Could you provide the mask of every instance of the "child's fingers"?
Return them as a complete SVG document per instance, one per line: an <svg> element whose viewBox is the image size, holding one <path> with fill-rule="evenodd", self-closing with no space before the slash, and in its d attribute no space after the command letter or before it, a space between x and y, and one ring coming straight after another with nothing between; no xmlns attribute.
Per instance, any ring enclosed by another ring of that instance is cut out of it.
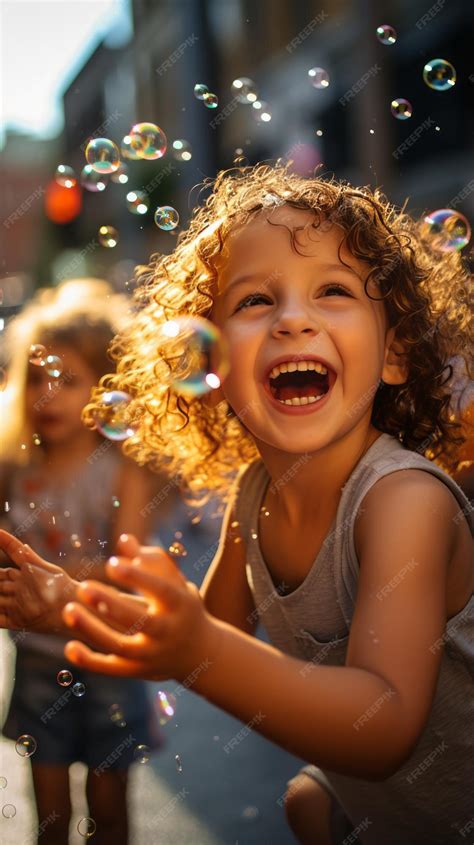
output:
<svg viewBox="0 0 474 845"><path fill-rule="evenodd" d="M117 543L118 554L125 557L133 558L140 554L142 548L134 535L130 534L121 534Z"/></svg>
<svg viewBox="0 0 474 845"><path fill-rule="evenodd" d="M67 643L64 650L64 654L67 660L76 665L87 670L108 675L117 675L127 677L146 677L146 670L144 665L139 661L131 660L112 654L103 654L95 652L79 641L72 640Z"/></svg>
<svg viewBox="0 0 474 845"><path fill-rule="evenodd" d="M41 568L56 571L55 567L43 559L26 544L23 543L15 537L7 532L0 529L0 548L9 556L12 561L22 568L29 564L35 564Z"/></svg>
<svg viewBox="0 0 474 845"><path fill-rule="evenodd" d="M18 570L10 569L8 570L4 570L0 578L0 595L12 595L16 593L18 589L17 584L18 579L22 577Z"/></svg>
<svg viewBox="0 0 474 845"><path fill-rule="evenodd" d="M109 577L116 581L139 591L150 598L153 602L165 607L169 610L177 608L181 599L181 592L176 585L149 571L144 564L141 558L137 558L130 564L123 563L112 556L105 567Z"/></svg>
<svg viewBox="0 0 474 845"><path fill-rule="evenodd" d="M141 546L133 535L122 534L117 544L119 555L129 559L133 559L138 557L155 572L166 577L171 578L178 583L184 583L185 579L172 557L164 551L161 547L145 546Z"/></svg>
<svg viewBox="0 0 474 845"><path fill-rule="evenodd" d="M84 581L76 590L76 600L95 610L105 622L112 624L118 624L125 631L137 632L143 629L146 622L149 618L149 603L141 597L120 593L116 588L97 582Z"/></svg>
<svg viewBox="0 0 474 845"><path fill-rule="evenodd" d="M127 658L135 659L144 657L147 650L147 645L143 633L134 633L129 636L110 627L95 616L82 605L75 603L68 603L62 613L65 623L80 635L82 639L107 652L114 653ZM167 626L167 620L162 618L153 620L153 638L158 639L165 633Z"/></svg>

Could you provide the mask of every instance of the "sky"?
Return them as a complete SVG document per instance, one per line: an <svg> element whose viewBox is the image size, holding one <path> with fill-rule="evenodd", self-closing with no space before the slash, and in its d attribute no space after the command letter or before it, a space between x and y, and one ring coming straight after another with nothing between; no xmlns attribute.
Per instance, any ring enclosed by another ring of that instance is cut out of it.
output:
<svg viewBox="0 0 474 845"><path fill-rule="evenodd" d="M54 137L61 131L63 120L61 105L61 94L70 80L82 66L101 38L114 30L115 38L109 46L118 46L120 37L124 39L129 31L129 0L0 0L0 145L4 135L5 125L43 137Z"/></svg>

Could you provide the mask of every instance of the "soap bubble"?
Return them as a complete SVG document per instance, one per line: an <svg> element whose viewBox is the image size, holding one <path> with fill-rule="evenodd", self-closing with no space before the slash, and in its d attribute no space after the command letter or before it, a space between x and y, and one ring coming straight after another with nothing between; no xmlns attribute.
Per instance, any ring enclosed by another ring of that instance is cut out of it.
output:
<svg viewBox="0 0 474 845"><path fill-rule="evenodd" d="M168 548L169 553L177 557L183 557L187 556L187 551L183 544L175 540L174 540Z"/></svg>
<svg viewBox="0 0 474 845"><path fill-rule="evenodd" d="M146 214L149 208L149 200L147 195L144 191L129 191L126 196L127 207L130 212L137 215L142 215Z"/></svg>
<svg viewBox="0 0 474 845"><path fill-rule="evenodd" d="M47 351L45 346L41 344L32 344L29 349L28 358L30 363L36 366L45 366Z"/></svg>
<svg viewBox="0 0 474 845"><path fill-rule="evenodd" d="M140 744L135 748L134 753L134 757L135 761L144 764L148 762L150 758L150 749L145 744Z"/></svg>
<svg viewBox="0 0 474 845"><path fill-rule="evenodd" d="M6 788L8 783L6 778L2 776L0 776L0 789L2 789Z"/></svg>
<svg viewBox="0 0 474 845"><path fill-rule="evenodd" d="M145 123L139 123L133 126L129 133L131 146L136 152L139 158L149 160L155 160L160 158L165 154L167 146L167 140L164 132L156 124L143 122Z"/></svg>
<svg viewBox="0 0 474 845"><path fill-rule="evenodd" d="M377 37L380 42L385 45L392 45L396 42L397 38L397 34L395 29L390 25L385 24L377 27L376 31Z"/></svg>
<svg viewBox="0 0 474 845"><path fill-rule="evenodd" d="M12 804L7 804L3 806L2 811L2 815L6 818L13 818L16 814L16 809L14 805Z"/></svg>
<svg viewBox="0 0 474 845"><path fill-rule="evenodd" d="M63 363L60 357L55 355L47 355L44 366L46 371L51 377L58 378L61 374L63 370Z"/></svg>
<svg viewBox="0 0 474 845"><path fill-rule="evenodd" d="M78 534L74 533L72 535L71 533L70 541L72 546L77 549L81 548L82 544Z"/></svg>
<svg viewBox="0 0 474 845"><path fill-rule="evenodd" d="M423 230L423 234L431 239L431 246L435 249L444 252L452 252L460 250L468 244L471 236L471 228L469 222L460 212L449 209L441 209L432 212L424 218Z"/></svg>
<svg viewBox="0 0 474 845"><path fill-rule="evenodd" d="M116 246L118 242L119 236L118 231L113 227L104 225L99 228L98 234L98 238L99 242L103 247L108 248L112 248Z"/></svg>
<svg viewBox="0 0 474 845"><path fill-rule="evenodd" d="M205 95L209 93L209 89L206 85L197 83L194 87L194 95L197 99L202 100L203 100Z"/></svg>
<svg viewBox="0 0 474 845"><path fill-rule="evenodd" d="M117 170L112 173L110 179L115 183L122 184L126 184L129 178L127 165L122 161L117 169Z"/></svg>
<svg viewBox="0 0 474 845"><path fill-rule="evenodd" d="M434 59L426 63L423 69L423 78L426 84L435 91L444 91L449 90L456 84L456 71L453 65L447 61L442 59Z"/></svg>
<svg viewBox="0 0 474 845"><path fill-rule="evenodd" d="M189 161L192 157L192 151L190 143L186 140L182 139L178 139L172 142L172 153L174 158L179 161Z"/></svg>
<svg viewBox="0 0 474 845"><path fill-rule="evenodd" d="M86 689L84 684L80 682L75 682L77 683L73 684L72 689L73 694L77 697L82 697L85 693Z"/></svg>
<svg viewBox="0 0 474 845"><path fill-rule="evenodd" d="M111 720L116 726L121 727L125 727L126 723L122 709L119 704L112 704L109 709L109 716Z"/></svg>
<svg viewBox="0 0 474 845"><path fill-rule="evenodd" d="M58 672L57 677L57 681L60 686L66 687L71 684L73 680L73 676L71 672L67 669L63 669Z"/></svg>
<svg viewBox="0 0 474 845"><path fill-rule="evenodd" d="M130 411L131 396L125 392L113 390L103 393L100 399L100 403L94 412L94 416L96 427L102 434L106 438L113 441L121 441L133 435L134 433Z"/></svg>
<svg viewBox="0 0 474 845"><path fill-rule="evenodd" d="M251 104L254 111L254 116L258 123L266 123L271 121L272 117L268 104L263 101L257 100Z"/></svg>
<svg viewBox="0 0 474 845"><path fill-rule="evenodd" d="M154 219L156 226L164 231L170 231L176 228L179 222L179 214L172 206L160 206L155 210Z"/></svg>
<svg viewBox="0 0 474 845"><path fill-rule="evenodd" d="M120 164L120 155L118 147L112 140L105 138L95 138L89 142L86 148L85 154L87 162L94 170L100 174L109 174L117 170Z"/></svg>
<svg viewBox="0 0 474 845"><path fill-rule="evenodd" d="M37 743L34 737L28 734L24 734L19 737L16 742L15 747L16 752L22 757L31 757L35 752L37 748Z"/></svg>
<svg viewBox="0 0 474 845"><path fill-rule="evenodd" d="M97 171L89 164L83 168L81 175L81 185L87 190L91 192L101 192L105 190L108 180L106 175Z"/></svg>
<svg viewBox="0 0 474 845"><path fill-rule="evenodd" d="M211 92L206 92L202 98L206 107L212 109L218 107L218 99L217 95Z"/></svg>
<svg viewBox="0 0 474 845"><path fill-rule="evenodd" d="M182 764L181 762L180 757L177 753L175 756L176 768L178 772L182 772L183 770Z"/></svg>
<svg viewBox="0 0 474 845"><path fill-rule="evenodd" d="M156 698L156 705L158 712L160 724L163 725L172 719L175 714L176 708L176 699L174 695L165 691L158 691Z"/></svg>
<svg viewBox="0 0 474 845"><path fill-rule="evenodd" d="M83 837L88 839L92 837L96 831L96 823L91 817L85 817L80 819L77 825L77 830L79 834Z"/></svg>
<svg viewBox="0 0 474 845"><path fill-rule="evenodd" d="M112 496L112 503L113 507L117 508L120 507L120 501L116 496Z"/></svg>
<svg viewBox="0 0 474 845"><path fill-rule="evenodd" d="M221 381L229 372L229 363L226 343L218 328L211 322L200 317L178 317L164 324L161 331L167 339L166 350L171 369L170 378L172 387L177 393L190 397L200 396L220 386Z"/></svg>
<svg viewBox="0 0 474 845"><path fill-rule="evenodd" d="M57 167L55 175L55 181L60 185L64 187L69 188L73 187L77 184L77 180L76 175L72 167L62 164Z"/></svg>
<svg viewBox="0 0 474 845"><path fill-rule="evenodd" d="M231 87L232 93L240 103L246 104L250 104L256 101L258 97L257 87L254 81L246 77L241 77L234 80Z"/></svg>
<svg viewBox="0 0 474 845"><path fill-rule="evenodd" d="M308 70L308 75L313 86L318 89L323 89L329 87L329 77L328 72L324 69L319 67L315 67Z"/></svg>
<svg viewBox="0 0 474 845"><path fill-rule="evenodd" d="M403 98L398 98L391 101L391 112L394 117L400 120L405 120L411 117L413 112L413 108L410 102Z"/></svg>
<svg viewBox="0 0 474 845"><path fill-rule="evenodd" d="M138 160L140 157L136 149L132 146L131 139L130 135L126 135L122 140L120 150L122 157L131 160Z"/></svg>

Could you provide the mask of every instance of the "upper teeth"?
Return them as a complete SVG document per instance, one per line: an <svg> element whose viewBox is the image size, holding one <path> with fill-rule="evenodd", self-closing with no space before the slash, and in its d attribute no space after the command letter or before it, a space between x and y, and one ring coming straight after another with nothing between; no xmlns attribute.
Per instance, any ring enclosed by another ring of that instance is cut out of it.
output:
<svg viewBox="0 0 474 845"><path fill-rule="evenodd" d="M281 363L275 366L270 373L270 378L272 379L277 378L279 374L289 372L313 370L321 374L327 374L327 368L319 362L312 360L306 361L292 361Z"/></svg>

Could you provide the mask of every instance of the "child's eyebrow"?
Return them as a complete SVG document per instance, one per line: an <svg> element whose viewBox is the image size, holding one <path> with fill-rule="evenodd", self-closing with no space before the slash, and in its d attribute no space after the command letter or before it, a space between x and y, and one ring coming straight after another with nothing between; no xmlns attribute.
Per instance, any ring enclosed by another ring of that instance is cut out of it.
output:
<svg viewBox="0 0 474 845"><path fill-rule="evenodd" d="M263 280L262 288L272 282L279 274L273 270L273 273L268 274L260 272L256 273L250 273L239 276L228 283L225 288L224 294L240 285L247 283L256 281L260 279ZM344 272L353 276L361 282L364 282L360 275L353 269L341 263L327 263L325 264L320 264L318 268L324 272L336 270L340 272Z"/></svg>

